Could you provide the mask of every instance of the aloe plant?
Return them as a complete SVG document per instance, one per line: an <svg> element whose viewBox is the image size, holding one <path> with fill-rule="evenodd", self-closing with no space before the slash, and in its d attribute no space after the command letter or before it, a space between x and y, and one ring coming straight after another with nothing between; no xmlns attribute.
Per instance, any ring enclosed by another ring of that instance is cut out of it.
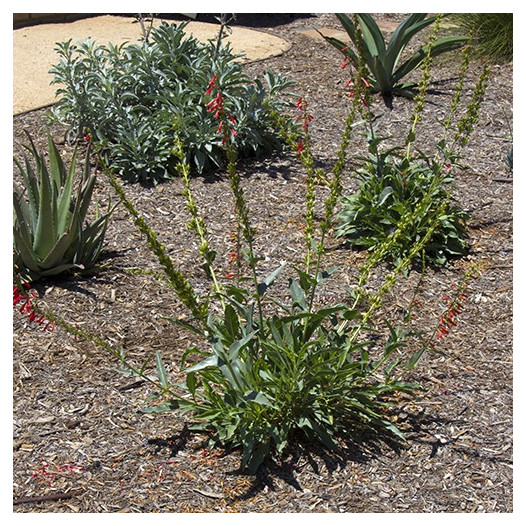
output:
<svg viewBox="0 0 526 526"><path fill-rule="evenodd" d="M42 277L56 275L68 271L82 271L93 267L101 252L111 210L109 206L106 214L100 214L97 207L95 219L89 224L86 220L96 179L95 175L90 175L89 160L89 151L87 152L81 179L75 191L76 149L73 155L69 168L66 167L51 137L48 133L48 146L49 168L46 164L44 156L38 152L32 139L29 137L30 145L24 148L32 155L33 164L28 156L24 154L24 164L15 158L15 162L22 176L23 188L15 183L13 191L14 219L13 225L14 243L14 260L18 272L30 282Z"/></svg>
<svg viewBox="0 0 526 526"><path fill-rule="evenodd" d="M425 58L429 45L431 45L431 56L436 56L446 52L454 50L462 46L469 38L451 36L438 39L431 44L423 45L399 66L399 62L406 47L413 36L436 20L436 15L426 18L426 14L416 14L409 16L396 28L388 44L371 14L357 14L361 37L358 33L357 28L349 16L345 14L336 14L355 47L356 51L343 42L333 37L324 36L325 40L338 49L355 64L359 63L358 56L361 52L369 71L368 82L373 93L381 93L385 100L395 95L413 97L416 84L411 82L402 82L402 79L419 66Z"/></svg>

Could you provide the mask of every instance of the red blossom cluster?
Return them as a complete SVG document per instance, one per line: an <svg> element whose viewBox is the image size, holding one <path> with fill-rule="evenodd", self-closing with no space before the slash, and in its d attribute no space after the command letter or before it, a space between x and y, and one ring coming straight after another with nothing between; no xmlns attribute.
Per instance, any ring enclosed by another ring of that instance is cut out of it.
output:
<svg viewBox="0 0 526 526"><path fill-rule="evenodd" d="M357 71L358 71L358 67L357 63L353 60L351 60L349 56L345 54L347 47L345 47L340 50L344 55L344 59L341 68L345 69L349 66ZM349 90L348 95L352 99L355 95L354 87L355 85L355 81L353 77L352 77L346 82L346 86ZM370 88L371 86L367 79L363 77L360 77L361 82L366 88ZM361 98L362 104L367 107L369 106L365 96L364 97L362 93Z"/></svg>
<svg viewBox="0 0 526 526"><path fill-rule="evenodd" d="M206 104L208 111L214 114L214 118L221 119L218 126L217 133L224 135L222 140L223 146L227 141L229 131L235 137L237 133L233 126L237 123L232 115L228 115L229 125L225 127L223 118L224 112L224 99L220 90L218 89L215 97ZM217 75L214 75L208 84L208 88L205 92L205 95L211 95L216 88Z"/></svg>
<svg viewBox="0 0 526 526"><path fill-rule="evenodd" d="M296 117L296 121L302 119L302 127L305 134L307 134L309 124L313 121L313 116L307 112L308 105L306 100L302 96L296 101L296 106L302 113ZM301 138L297 145L296 152L299 155L305 148L305 142Z"/></svg>
<svg viewBox="0 0 526 526"><path fill-rule="evenodd" d="M435 334L435 338L439 340L449 333L452 327L457 325L456 319L455 317L463 310L463 303L466 299L469 292L466 286L457 287L457 285L453 284L455 294L453 296L445 295L442 298L448 305L446 310L439 320L438 326Z"/></svg>
<svg viewBox="0 0 526 526"><path fill-rule="evenodd" d="M343 63L342 64L341 69L345 69L350 65L356 69L358 67L355 61L350 59L350 58L345 52L348 48L348 46L346 46L341 49L341 51L344 55Z"/></svg>
<svg viewBox="0 0 526 526"><path fill-rule="evenodd" d="M13 306L17 306L19 312L27 314L30 322L35 322L41 325L46 324L42 327L44 331L48 330L53 331L55 327L55 322L46 321L45 315L39 315L39 314L32 300L32 298L38 297L38 295L30 290L30 284L25 282L21 286L14 284L13 287Z"/></svg>
<svg viewBox="0 0 526 526"><path fill-rule="evenodd" d="M235 245L235 249L229 253L228 265L232 266L232 265L236 264L239 269L239 249L238 232L231 232L230 237L231 242ZM235 279L235 273L231 272L227 272L224 276L228 279Z"/></svg>
<svg viewBox="0 0 526 526"><path fill-rule="evenodd" d="M307 113L307 107L308 105L306 100L301 96L296 103L297 108L302 111L302 114L297 116L296 120L304 119L302 121L302 127L305 133L308 129L308 126L313 119L312 115Z"/></svg>

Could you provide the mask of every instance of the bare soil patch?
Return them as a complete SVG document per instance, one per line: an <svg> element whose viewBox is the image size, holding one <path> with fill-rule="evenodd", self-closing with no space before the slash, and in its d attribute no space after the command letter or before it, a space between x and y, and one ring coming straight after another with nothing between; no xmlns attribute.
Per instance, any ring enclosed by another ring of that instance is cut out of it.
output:
<svg viewBox="0 0 526 526"><path fill-rule="evenodd" d="M466 169L457 173L456 198L469 213L470 255L466 258L426 273L424 304L417 323L433 327L442 298L472 262L485 262L485 271L474 284L457 328L445 341L446 356L427 356L413 376L426 389L416 400L404 403L394 416L409 440L397 452L383 446L345 447L335 455L298 440L283 459L266 465L255 477L239 473L239 451L208 451L202 437L189 434L186 419L173 414L155 417L137 414L152 391L146 383L136 383L119 373L116 360L86 341L78 341L59 330L45 334L27 323L27 318L14 310L13 399L13 493L16 512L382 512L512 512L512 289L512 183L504 159L510 144L508 121L512 124L512 64L494 67L479 124L465 153ZM73 323L104 338L139 363L157 349L175 372L180 356L190 342L187 335L162 317L184 315L184 310L172 292L150 276L132 271L138 269L158 271L160 267L123 207L118 207L111 222L100 267L94 275L39 281L40 301ZM293 46L283 55L243 66L252 78L271 68L298 81L297 92L308 98L314 119L312 123L313 145L320 166L332 166L348 103L339 53L303 32L312 27L341 28L333 15L242 17L237 22L286 38ZM240 168L259 241L258 249L270 271L283 259L292 263L301 257L305 173L293 154L284 153L242 164ZM197 290L205 290L206 280L196 260L196 241L185 229L186 215L180 179L153 187L126 186L126 193L150 222L176 262L185 270ZM233 225L231 195L223 172L194 179L195 196L206 218L223 273L228 271L229 235ZM440 81L429 96L419 136L422 149L433 147L455 83L450 61L443 59L433 68L433 79ZM342 271L327 285L319 301L343 300L365 256L333 241L326 266L339 265ZM405 136L413 102L397 98L391 112L378 101L374 109L384 114L378 132L382 135ZM14 117L14 154L20 153L26 130L42 147L45 143L44 109ZM387 309L399 309L417 275L413 272L386 301ZM107 181L100 177L96 194L103 204L113 194ZM358 136L350 147L351 156L365 151ZM480 70L476 63L466 85L472 90ZM345 182L347 192L357 188L351 176ZM53 126L53 136L60 141L65 131ZM381 281L385 268L377 268L375 280ZM383 20L398 21L397 16L381 15ZM61 144L67 155L71 147Z"/></svg>

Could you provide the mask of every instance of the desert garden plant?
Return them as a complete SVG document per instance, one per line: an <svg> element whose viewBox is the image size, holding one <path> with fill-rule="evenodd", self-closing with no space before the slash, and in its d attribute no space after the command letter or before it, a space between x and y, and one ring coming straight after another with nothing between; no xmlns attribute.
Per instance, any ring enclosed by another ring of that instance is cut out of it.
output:
<svg viewBox="0 0 526 526"><path fill-rule="evenodd" d="M282 453L295 433L299 432L331 449L337 448L340 435L355 438L358 429L378 437L387 434L400 438L401 433L386 416L394 393L413 394L419 386L404 381L404 374L416 366L425 351L433 348L435 333L409 346L404 326L394 326L387 322L373 323L384 297L399 277L424 249L440 226L450 196L429 186L423 187L420 202L413 208L407 207L401 220L392 223L392 236L379 242L364 266L351 303L316 305L317 290L337 269L322 269L326 238L335 218L335 208L342 190L339 181L346 156L345 149L362 95L356 92L331 178L314 170L308 141L308 125L311 120L305 100L297 101L305 134L289 136L307 170L306 225L307 256L303 265L294 267L295 276L287 279L288 301L272 293L285 269L283 264L264 279L257 271L259 259L255 251L255 236L236 166L236 139L228 125L228 115L221 106L219 116L229 164L227 170L234 196L235 208L243 238L247 276L238 283L225 285L214 280L210 298L219 302L215 309L189 323L174 317L171 321L195 332L203 342L203 346L194 346L184 354L181 365L182 383L171 384L160 354L156 353L156 367L161 386L155 402L145 412L175 411L192 414L192 429L210 434L210 446L234 446L242 449L242 467L253 473L269 456ZM394 240L407 234L411 225L424 215L427 221L420 236L411 237L408 249L397 258L393 271L373 294L365 288L371 268L381 260L386 252L395 251ZM192 219L190 225L200 240L201 252L206 266L213 266L202 220L193 204L191 184L187 177L185 194ZM312 212L316 194L312 181L315 176L323 177L331 189L324 203L324 213L318 225ZM382 325L389 330L383 346L367 336L372 329ZM439 176L433 182L443 182ZM423 203L434 203L425 208Z"/></svg>
<svg viewBox="0 0 526 526"><path fill-rule="evenodd" d="M466 255L468 247L466 221L468 216L451 197L455 181L451 175L475 126L487 83L488 68L484 68L462 118L453 127L453 117L458 109L472 50L469 45L464 48L458 74L458 78L448 115L442 122L444 134L436 143L435 153L432 157L422 153L412 154L412 146L416 138L416 129L421 120L427 90L429 86L433 44L436 40L439 27L437 23L422 63L422 74L415 97L416 105L410 120L412 124L406 138L405 149L400 146L387 148L383 152L380 145L388 139L377 136L372 114L366 121L368 128L367 134L368 156L362 159L364 165L355 172L360 182L356 193L342 198L337 235L346 238L351 245L373 251L389 245L389 251L384 251L384 257L392 260L395 264L406 256L415 242L421 240L429 228L431 222L436 222L433 234L427 239L422 255L414 259L425 259L435 264L444 265L451 259ZM361 32L355 27L357 43L361 41ZM399 227L402 222L405 226L402 231ZM438 215L440 204L444 205Z"/></svg>
<svg viewBox="0 0 526 526"><path fill-rule="evenodd" d="M408 74L418 69L428 52L435 56L457 49L467 41L469 37L444 37L420 47L400 64L404 51L414 36L436 20L436 15L426 18L426 14L411 14L397 27L388 44L372 15L363 13L355 15L362 35L357 34L357 24L346 14L340 13L336 15L349 37L354 49L344 42L333 37L324 37L326 41L341 51L353 65L358 63L358 55L362 54L367 66L367 81L373 93L380 93L385 99L389 99L396 95L412 97L416 94L416 83L402 81Z"/></svg>
<svg viewBox="0 0 526 526"><path fill-rule="evenodd" d="M361 181L357 193L343 197L337 233L357 248L373 250L386 242L396 229L402 219L411 211L419 209L419 213L404 232L391 246L388 256L396 263L410 250L416 240L420 240L427 230L437 204L447 200L448 205L439 218L439 223L425 248L425 258L435 264L443 265L453 258L467 255L467 231L466 226L467 214L449 198L447 186L454 182L452 178L442 174L443 166L436 163L429 163L424 160L409 163L402 158L397 159L393 153L385 155L377 150L377 137L370 138L371 157L357 173Z"/></svg>
<svg viewBox="0 0 526 526"><path fill-rule="evenodd" d="M94 266L101 252L111 210L108 206L107 212L100 214L97 207L93 221L88 222L88 218L96 177L90 173L89 152L87 152L81 176L76 182L76 151L73 155L69 167L65 165L51 136L48 133L48 146L49 166L43 153L38 152L33 140L29 137L30 145L25 148L31 154L32 159L25 155L24 162L14 159L22 177L22 186L15 183L13 193L14 218L13 229L13 239L14 261L17 272L25 281L33 281L41 277L53 276L68 271L84 271Z"/></svg>
<svg viewBox="0 0 526 526"><path fill-rule="evenodd" d="M128 44L103 46L89 40L77 43L70 41L59 43L57 49L60 60L52 69L53 83L61 85L57 92L59 99L49 117L70 126L69 139L88 135L113 171L127 181L156 183L175 175L173 148L175 137L183 141L188 162L194 172L201 173L225 164L224 151L217 130L217 122L207 108L211 98L208 92L208 84L213 70L221 83L235 122L240 156L253 156L281 146L278 139L273 133L268 115L273 109L283 110L286 104L282 97L292 85L283 76L269 72L265 76L267 87L259 79L250 83L228 45L218 49L213 43L203 44L185 33L186 24L163 24L149 29L148 38L138 44Z"/></svg>

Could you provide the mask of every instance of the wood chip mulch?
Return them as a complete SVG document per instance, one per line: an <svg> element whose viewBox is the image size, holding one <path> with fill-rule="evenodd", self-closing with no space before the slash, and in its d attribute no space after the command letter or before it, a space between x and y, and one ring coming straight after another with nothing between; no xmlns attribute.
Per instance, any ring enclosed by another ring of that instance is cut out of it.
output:
<svg viewBox="0 0 526 526"><path fill-rule="evenodd" d="M458 512L513 512L512 409L513 392L512 317L512 179L504 160L511 143L513 65L494 66L478 126L464 155L466 169L457 173L456 198L469 213L470 255L444 269L427 270L419 325L434 327L443 296L473 263L485 263L481 277L474 282L457 327L443 343L444 356L428 355L413 376L425 389L417 399L403 401L393 416L408 439L397 451L384 445L344 446L334 455L301 441L293 444L282 461L269 462L255 477L239 473L239 451L208 451L204 437L188 432L188 420L171 413L155 416L136 413L144 406L153 388L119 373L117 361L87 341L76 340L61 330L45 334L14 310L13 363L13 510L18 513L189 512L237 513L242 512ZM149 274L133 272L138 269L160 271L157 263L121 205L112 218L100 267L93 275L41 281L37 288L42 303L81 328L102 337L138 364L158 349L170 370L177 372L178 359L193 340L163 317L184 315L184 310L169 289ZM312 115L313 146L320 166L332 166L348 104L340 55L329 46L304 34L305 28L341 26L333 15L261 15L258 28L291 40L293 48L282 56L243 66L252 78L271 68L298 81L297 92L308 99ZM283 259L292 263L302 258L305 173L294 154L279 154L240 165L244 188L258 235L258 250L264 259L262 273L275 269ZM185 271L198 291L205 291L206 281L196 259L197 243L185 226L187 218L180 179L150 188L126 185L126 193L149 221L178 265ZM234 223L231 195L223 172L194 179L195 198L205 216L222 274L228 272L229 236ZM420 148L433 147L455 83L449 61L439 60L431 73L440 83L429 96L419 134ZM328 283L319 301L343 300L365 256L333 241L326 266L339 265L342 272ZM377 133L403 138L414 103L396 98L392 112L376 101L375 110L383 115ZM19 154L26 129L42 146L45 141L43 110L14 117L14 151ZM418 275L413 272L385 302L387 310L402 307ZM97 197L102 203L113 193L102 176L98 182ZM481 66L475 62L466 84L472 90ZM350 146L350 156L364 151L360 136ZM237 23L254 27L257 18L240 15ZM357 187L351 176L344 182L347 193ZM380 282L386 270L380 266L371 278ZM382 19L398 21L401 15L379 15ZM51 128L58 141L63 135L62 128ZM62 143L66 155L72 149Z"/></svg>

